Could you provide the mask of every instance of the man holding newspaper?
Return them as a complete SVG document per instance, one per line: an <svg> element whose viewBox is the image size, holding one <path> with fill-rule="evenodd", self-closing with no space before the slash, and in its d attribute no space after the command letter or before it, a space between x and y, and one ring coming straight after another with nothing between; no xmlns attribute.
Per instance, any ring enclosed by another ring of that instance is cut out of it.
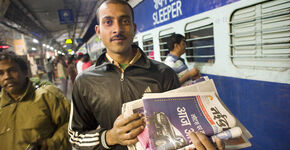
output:
<svg viewBox="0 0 290 150"><path fill-rule="evenodd" d="M160 93L180 87L177 76L174 71L167 66L159 62L150 59L137 47L132 45L133 38L136 32L136 25L133 21L134 16L132 7L127 2L120 0L107 0L101 4L97 12L97 18L100 24L95 27L97 34L103 42L106 47L106 52L101 55L98 59L95 66L90 67L87 71L78 76L73 87L72 106L69 128L70 141L75 149L127 149L127 145L135 144L138 141L137 136L145 129L145 122L142 114L136 113L127 117L120 115L122 104L141 98L144 93ZM216 149L210 141L202 133L193 133L189 135L197 146L196 149ZM221 141L217 141L218 149L223 149Z"/></svg>

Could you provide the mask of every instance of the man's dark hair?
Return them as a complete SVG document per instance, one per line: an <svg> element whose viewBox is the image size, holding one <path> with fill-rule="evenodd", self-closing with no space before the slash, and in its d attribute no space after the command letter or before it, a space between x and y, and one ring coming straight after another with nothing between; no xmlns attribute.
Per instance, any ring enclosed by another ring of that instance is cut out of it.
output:
<svg viewBox="0 0 290 150"><path fill-rule="evenodd" d="M81 60L79 59L83 58L83 54L79 55L77 55L77 60Z"/></svg>
<svg viewBox="0 0 290 150"><path fill-rule="evenodd" d="M169 38L167 42L168 47L169 51L172 51L174 48L174 44L180 44L181 41L186 39L185 38L183 35L179 34L177 34L173 33Z"/></svg>
<svg viewBox="0 0 290 150"><path fill-rule="evenodd" d="M130 8L132 16L132 20L134 23L134 14L132 6L126 1L124 0L103 0L100 4L98 10L97 8L96 17L97 22L99 25L99 10L100 6L104 4L108 4L112 3L115 4L119 4L127 6Z"/></svg>
<svg viewBox="0 0 290 150"><path fill-rule="evenodd" d="M28 74L28 68L27 63L24 59L17 55L13 52L9 51L2 51L4 52L0 52L0 61L6 60L14 62L19 66L23 73Z"/></svg>
<svg viewBox="0 0 290 150"><path fill-rule="evenodd" d="M90 61L90 57L89 54L84 54L83 58L83 62L87 62Z"/></svg>

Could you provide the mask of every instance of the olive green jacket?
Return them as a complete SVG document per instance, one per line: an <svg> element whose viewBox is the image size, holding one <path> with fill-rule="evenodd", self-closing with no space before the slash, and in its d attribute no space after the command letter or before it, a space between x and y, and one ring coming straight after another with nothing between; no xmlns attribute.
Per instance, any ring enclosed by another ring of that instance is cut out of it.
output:
<svg viewBox="0 0 290 150"><path fill-rule="evenodd" d="M52 85L45 85L37 89L36 89L29 80L28 86L24 94L16 100L11 99L3 89L0 94L0 150L25 150L29 144L34 142L37 140L46 140L49 150L64 150L71 149L68 139L67 131L69 118L69 103L63 95L59 89Z"/></svg>

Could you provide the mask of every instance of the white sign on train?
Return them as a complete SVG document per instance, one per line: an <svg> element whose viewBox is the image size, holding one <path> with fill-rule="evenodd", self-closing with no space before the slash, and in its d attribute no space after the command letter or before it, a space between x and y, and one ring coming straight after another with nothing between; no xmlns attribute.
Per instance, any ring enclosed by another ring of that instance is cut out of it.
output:
<svg viewBox="0 0 290 150"><path fill-rule="evenodd" d="M154 20L153 25L155 25L168 21L173 18L175 18L182 15L182 8L181 10L182 2L179 0L152 0L154 1L154 5L155 11L152 16L153 20Z"/></svg>

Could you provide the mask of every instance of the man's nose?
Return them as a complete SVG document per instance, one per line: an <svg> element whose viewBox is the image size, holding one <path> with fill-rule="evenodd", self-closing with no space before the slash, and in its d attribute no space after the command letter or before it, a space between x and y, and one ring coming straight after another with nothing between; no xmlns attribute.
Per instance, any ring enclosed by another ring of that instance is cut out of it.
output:
<svg viewBox="0 0 290 150"><path fill-rule="evenodd" d="M118 34L123 32L123 27L122 23L118 22L114 24L114 29L113 33Z"/></svg>
<svg viewBox="0 0 290 150"><path fill-rule="evenodd" d="M9 71L5 71L7 72L4 72L3 77L3 79L9 79L11 77L11 73L10 75Z"/></svg>

